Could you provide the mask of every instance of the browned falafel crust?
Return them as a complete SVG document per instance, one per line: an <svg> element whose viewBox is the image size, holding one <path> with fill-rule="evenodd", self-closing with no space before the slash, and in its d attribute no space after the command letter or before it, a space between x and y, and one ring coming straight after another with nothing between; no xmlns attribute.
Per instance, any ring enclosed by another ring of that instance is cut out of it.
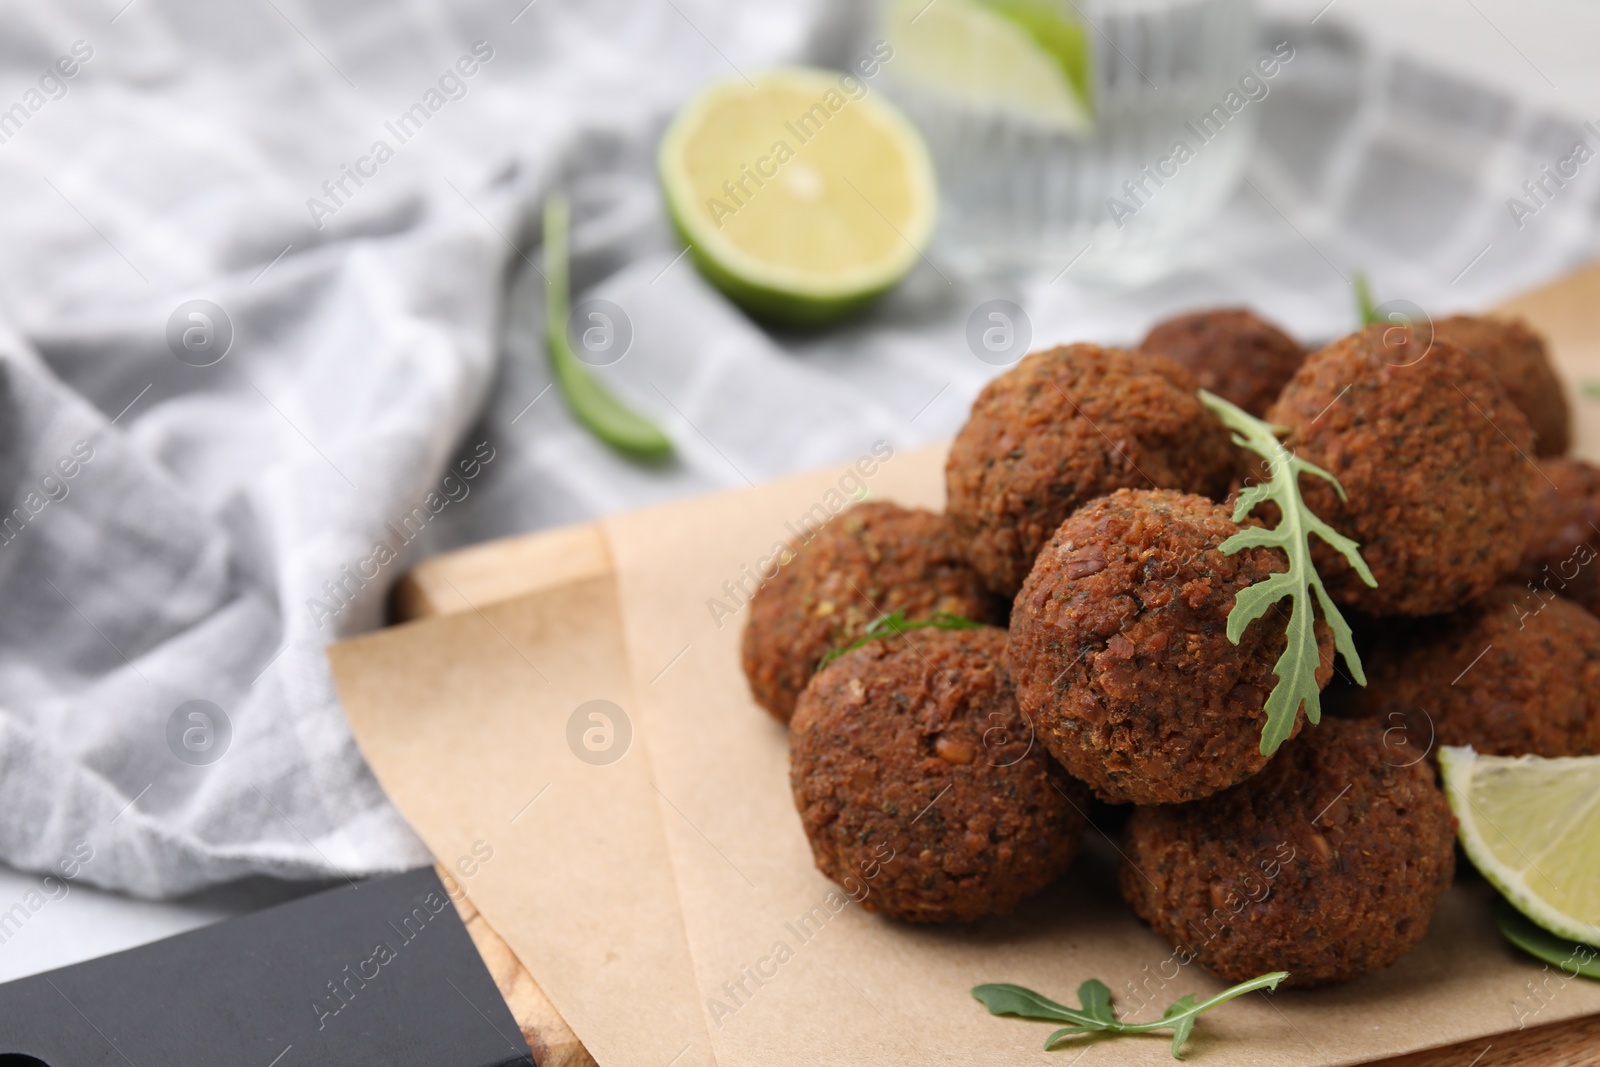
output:
<svg viewBox="0 0 1600 1067"><path fill-rule="evenodd" d="M1306 349L1276 326L1246 308L1225 308L1182 314L1157 323L1138 346L1142 352L1167 357L1193 373L1199 386L1260 417L1306 358Z"/></svg>
<svg viewBox="0 0 1600 1067"><path fill-rule="evenodd" d="M1334 600L1374 615L1427 615L1447 612L1485 593L1515 567L1530 532L1532 430L1485 365L1442 338L1428 344L1406 327L1374 325L1333 343L1310 356L1267 414L1267 421L1290 428L1287 446L1340 479L1347 500L1321 478L1301 478L1303 496L1309 508L1341 533L1355 540L1379 585L1369 589L1340 555L1316 541L1313 559Z"/></svg>
<svg viewBox="0 0 1600 1067"><path fill-rule="evenodd" d="M1446 616L1421 620L1370 650L1367 666L1370 685L1355 694L1358 711L1380 717L1392 749L1406 748L1418 755L1442 745L1470 745L1485 755L1579 756L1600 753L1600 620L1575 603L1552 595L1542 595L1514 583L1503 583L1479 600Z"/></svg>
<svg viewBox="0 0 1600 1067"><path fill-rule="evenodd" d="M1600 614L1600 518L1600 468L1582 460L1567 458L1551 458L1537 461L1537 471L1529 473L1535 495L1533 530L1516 577L1520 582L1536 584L1542 592L1556 593L1579 604L1592 613Z"/></svg>
<svg viewBox="0 0 1600 1067"><path fill-rule="evenodd" d="M1004 606L989 593L976 573L964 562L946 516L924 510L903 508L888 502L862 503L840 514L808 542L790 541L795 557L753 595L742 643L742 665L756 701L782 722L790 719L798 696L825 655L861 636L872 622L897 611L914 620L945 612L985 623L1004 622Z"/></svg>
<svg viewBox="0 0 1600 1067"><path fill-rule="evenodd" d="M870 643L839 658L819 672L801 696L791 731L791 785L817 867L869 910L914 922L968 921L1009 911L1063 873L1081 844L1089 795L1036 743L1017 708L1005 662L1005 630L989 627L968 631L926 630Z"/></svg>
<svg viewBox="0 0 1600 1067"><path fill-rule="evenodd" d="M1193 804L1136 808L1124 835L1125 862L1119 875L1123 895L1137 914L1178 949L1179 961L1195 960L1222 980L1239 982L1276 969L1290 972L1286 985L1309 986L1349 979L1388 966L1420 942L1454 874L1455 820L1427 762L1398 766L1384 746L1381 727L1373 721L1328 719L1287 743L1265 771L1239 786Z"/></svg>
<svg viewBox="0 0 1600 1067"><path fill-rule="evenodd" d="M1286 646L1284 617L1272 611L1249 627L1235 646L1226 636L1227 619L1239 591L1287 568L1280 551L1258 547L1223 556L1218 546L1239 530L1225 507L1198 496L1169 491L1121 490L1083 506L1062 525L1036 562L1012 608L1009 653L1020 706L1055 757L1106 801L1146 804L1194 800L1227 788L1260 771L1269 758L1259 752L1267 698L1277 681L1272 669ZM1332 672L1332 634L1319 622L1319 683L1325 685Z"/></svg>
<svg viewBox="0 0 1600 1067"><path fill-rule="evenodd" d="M1570 446L1571 414L1559 376L1549 358L1542 338L1521 321L1469 316L1455 316L1434 323L1434 336L1464 349L1487 365L1518 409L1524 414L1535 434L1535 454L1546 457L1564 454Z"/></svg>
<svg viewBox="0 0 1600 1067"><path fill-rule="evenodd" d="M1214 496L1225 494L1238 462L1226 431L1198 400L1192 375L1167 359L1087 344L1075 344L1032 354L984 387L953 444L946 465L948 509L971 562L994 591L1008 597L1017 593L1037 554L1065 518L1089 500L1119 488L1172 488Z"/></svg>

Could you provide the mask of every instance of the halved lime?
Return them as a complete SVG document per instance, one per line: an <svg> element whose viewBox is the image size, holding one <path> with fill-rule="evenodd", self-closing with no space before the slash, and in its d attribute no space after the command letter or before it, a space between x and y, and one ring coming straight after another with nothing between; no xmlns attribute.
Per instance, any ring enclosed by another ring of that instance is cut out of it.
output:
<svg viewBox="0 0 1600 1067"><path fill-rule="evenodd" d="M1444 747L1439 753L1446 794L1459 822L1461 844L1478 869L1517 909L1545 929L1573 941L1600 944L1600 756L1555 758L1484 756L1470 748Z"/></svg>
<svg viewBox="0 0 1600 1067"><path fill-rule="evenodd" d="M1062 0L893 0L887 18L887 38L895 50L892 69L894 78L973 103L1010 111L1071 132L1085 132L1093 127L1090 44L1084 23L1067 12Z"/></svg>
<svg viewBox="0 0 1600 1067"><path fill-rule="evenodd" d="M661 143L657 162L668 208L695 261L714 284L758 317L794 325L818 325L855 311L900 281L915 265L934 228L937 197L931 162L919 135L893 107L871 93L865 81L822 70L784 69L714 85L689 103L670 126Z"/></svg>

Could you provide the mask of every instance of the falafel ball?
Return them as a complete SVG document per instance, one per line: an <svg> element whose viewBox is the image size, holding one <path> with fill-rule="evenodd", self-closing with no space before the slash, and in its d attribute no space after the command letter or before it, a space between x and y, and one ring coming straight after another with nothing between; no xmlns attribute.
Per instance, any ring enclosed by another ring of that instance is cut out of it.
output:
<svg viewBox="0 0 1600 1067"><path fill-rule="evenodd" d="M870 910L913 922L965 921L1008 912L1062 874L1080 848L1089 796L1034 740L1029 724L1017 709L1005 660L1006 631L986 626L977 630L926 629L872 642L839 658L819 672L801 695L791 727L791 785L817 867Z"/></svg>
<svg viewBox="0 0 1600 1067"><path fill-rule="evenodd" d="M914 620L945 612L981 622L1004 622L1004 609L961 556L948 519L943 515L884 502L862 503L842 513L805 543L797 538L788 545L794 557L753 596L742 642L742 665L755 700L783 723L792 717L796 699L825 655L861 636L874 621L897 611Z"/></svg>
<svg viewBox="0 0 1600 1067"><path fill-rule="evenodd" d="M1533 490L1528 463L1533 431L1485 364L1440 337L1429 342L1408 327L1378 324L1338 340L1310 356L1268 412L1267 421L1290 428L1287 446L1337 477L1347 497L1321 478L1301 478L1304 501L1321 519L1357 543L1378 584L1367 588L1342 556L1319 541L1314 543L1314 560L1326 588L1337 602L1371 614L1420 616L1447 612L1485 593L1513 570L1529 537Z"/></svg>
<svg viewBox="0 0 1600 1067"><path fill-rule="evenodd" d="M971 563L994 591L1009 598L1019 589L1037 554L1063 520L1086 501L1123 487L1171 488L1214 496L1225 494L1238 463L1226 429L1200 404L1192 375L1166 358L1078 343L1032 354L984 387L953 444L946 465L948 510Z"/></svg>
<svg viewBox="0 0 1600 1067"><path fill-rule="evenodd" d="M1242 981L1273 970L1289 971L1288 986L1310 986L1353 978L1392 964L1421 941L1454 873L1455 819L1426 762L1397 765L1383 745L1381 726L1370 721L1329 719L1286 744L1265 771L1238 786L1193 804L1136 808L1126 830L1120 888L1135 912L1186 956L1225 981Z"/></svg>
<svg viewBox="0 0 1600 1067"><path fill-rule="evenodd" d="M1600 468L1579 459L1551 458L1538 461L1531 477L1536 497L1532 535L1525 549L1517 579L1577 602L1592 613L1600 614L1600 566L1595 563L1600 551Z"/></svg>
<svg viewBox="0 0 1600 1067"><path fill-rule="evenodd" d="M1498 755L1580 756L1600 753L1600 620L1578 605L1563 598L1508 582L1495 587L1487 596L1447 616L1417 621L1406 634L1374 646L1368 657L1369 685L1355 696L1358 710L1378 717L1387 730L1391 749L1407 748L1419 756L1442 745L1471 745L1480 753Z"/></svg>
<svg viewBox="0 0 1600 1067"><path fill-rule="evenodd" d="M1201 497L1168 490L1122 490L1087 504L1063 523L1036 562L1012 608L1009 651L1020 706L1056 758L1105 801L1147 804L1196 800L1257 774L1270 758L1260 753L1266 699L1277 682L1272 670L1287 644L1283 618L1273 612L1249 625L1237 646L1226 637L1227 619L1239 591L1287 568L1280 551L1253 547L1225 556L1218 547L1239 530L1225 507ZM1326 684L1332 669L1332 633L1319 621L1319 684Z"/></svg>
<svg viewBox="0 0 1600 1067"><path fill-rule="evenodd" d="M1254 416L1263 414L1306 358L1306 349L1276 326L1243 307L1192 312L1157 322L1140 344L1139 351L1166 357L1193 372L1199 386L1232 402Z"/></svg>
<svg viewBox="0 0 1600 1067"><path fill-rule="evenodd" d="M1434 335L1468 351L1489 367L1514 404L1524 415L1535 433L1535 454L1546 457L1564 454L1570 446L1571 414L1559 376L1549 358L1542 338L1521 321L1468 316L1456 316L1434 323Z"/></svg>

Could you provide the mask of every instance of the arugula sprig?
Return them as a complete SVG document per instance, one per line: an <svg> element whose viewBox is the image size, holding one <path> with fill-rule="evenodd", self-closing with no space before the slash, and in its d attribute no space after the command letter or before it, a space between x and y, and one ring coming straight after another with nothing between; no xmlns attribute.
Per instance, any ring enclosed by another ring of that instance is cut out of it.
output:
<svg viewBox="0 0 1600 1067"><path fill-rule="evenodd" d="M874 621L860 637L847 645L831 650L820 660L816 669L819 671L836 659L873 641L897 634L928 628L947 630L970 630L982 628L982 623L951 613L937 612L924 619L908 620L903 611L897 611Z"/></svg>
<svg viewBox="0 0 1600 1067"><path fill-rule="evenodd" d="M1234 986L1204 1001L1197 1002L1193 994L1185 995L1169 1006L1160 1019L1142 1023L1130 1023L1117 1020L1112 1008L1110 988L1096 978L1086 981L1078 988L1079 1008L1067 1007L1024 987L1011 984L987 984L974 987L970 992L994 1015L1070 1024L1051 1033L1043 1045L1046 1051L1052 1050L1069 1038L1087 1033L1134 1034L1169 1029L1173 1030L1172 1053L1175 1058L1182 1059L1181 1048L1191 1034L1199 1015L1229 1000L1258 989L1274 989L1290 974L1280 971L1262 975Z"/></svg>
<svg viewBox="0 0 1600 1067"><path fill-rule="evenodd" d="M1289 567L1241 591L1227 619L1227 639L1237 645L1248 626L1286 596L1292 599L1285 649L1273 668L1278 680L1266 703L1260 752L1271 756L1292 732L1297 712L1304 705L1308 722L1320 722L1320 689L1315 677L1320 658L1311 599L1313 594L1334 636L1335 646L1360 686L1367 683L1350 627L1328 595L1312 561L1310 539L1313 534L1338 551L1370 588L1378 585L1354 541L1338 533L1308 509L1301 494L1298 478L1304 472L1327 480L1344 501L1345 491L1335 476L1284 447L1278 435L1288 431L1259 420L1224 399L1200 389L1200 400L1234 433L1233 442L1265 458L1271 480L1246 487L1237 500L1232 520L1239 523L1257 506L1269 500L1277 505L1282 516L1276 528L1249 527L1226 539L1218 549L1227 556L1252 547L1278 548L1287 556Z"/></svg>

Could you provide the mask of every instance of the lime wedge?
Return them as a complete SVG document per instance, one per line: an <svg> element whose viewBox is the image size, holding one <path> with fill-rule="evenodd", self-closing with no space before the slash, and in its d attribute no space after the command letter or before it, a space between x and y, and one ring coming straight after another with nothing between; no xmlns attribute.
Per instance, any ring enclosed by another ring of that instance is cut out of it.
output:
<svg viewBox="0 0 1600 1067"><path fill-rule="evenodd" d="M979 0L986 6L996 11L1026 30L1034 39L1057 63L1073 88L1086 113L1093 115L1092 75L1092 55L1089 33L1085 23L1064 11L1067 0Z"/></svg>
<svg viewBox="0 0 1600 1067"><path fill-rule="evenodd" d="M937 195L932 166L919 134L894 108L867 90L863 81L822 70L784 69L712 86L682 109L661 141L657 165L671 217L704 275L756 316L788 325L819 325L857 310L901 280L916 263L935 225Z"/></svg>
<svg viewBox="0 0 1600 1067"><path fill-rule="evenodd" d="M886 20L888 41L895 49L892 71L897 79L977 104L1015 112L1041 123L1079 134L1092 129L1091 50L1085 25L1067 13L1061 0L893 0Z"/></svg>
<svg viewBox="0 0 1600 1067"><path fill-rule="evenodd" d="M1446 794L1460 824L1459 837L1465 851L1480 871L1516 908L1544 929L1570 940L1591 944L1600 943L1600 756L1555 758L1482 756L1470 748L1444 747L1439 753Z"/></svg>

